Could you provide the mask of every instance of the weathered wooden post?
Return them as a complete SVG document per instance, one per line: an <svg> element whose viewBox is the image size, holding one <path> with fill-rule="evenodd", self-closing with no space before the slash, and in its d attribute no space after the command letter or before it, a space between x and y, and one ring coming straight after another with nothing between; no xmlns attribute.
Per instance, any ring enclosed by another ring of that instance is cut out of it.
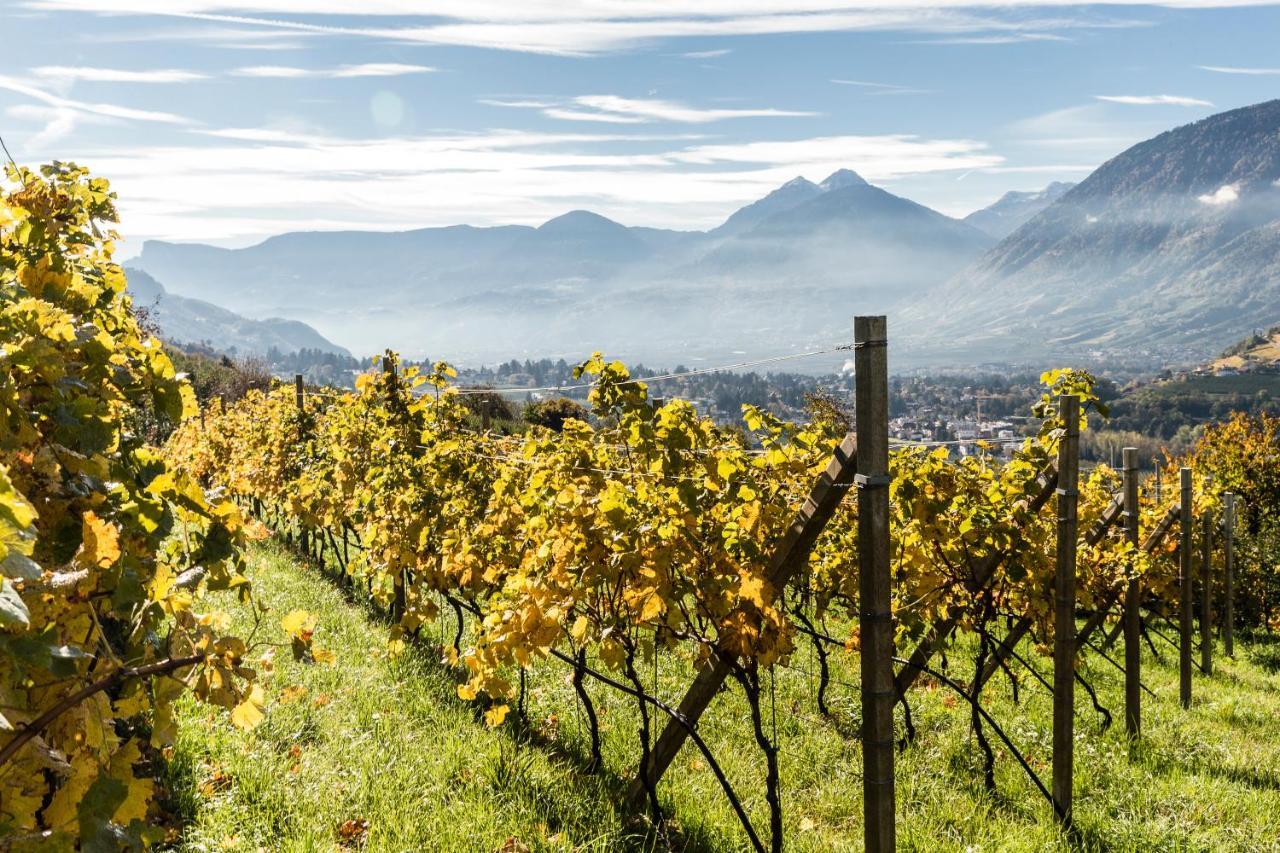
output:
<svg viewBox="0 0 1280 853"><path fill-rule="evenodd" d="M895 703L891 598L889 519L887 325L885 316L855 317L854 332L855 368L855 429L857 440L858 536L860 611L859 615L863 740L864 840L867 853L890 853L896 849L893 708Z"/></svg>
<svg viewBox="0 0 1280 853"><path fill-rule="evenodd" d="M1125 642L1125 709L1126 731L1131 738L1139 738L1141 726L1141 583L1136 574L1136 558L1129 579L1124 602L1123 623ZM1122 450L1124 521L1126 538L1136 551L1139 546L1139 505L1137 448L1127 447Z"/></svg>
<svg viewBox="0 0 1280 853"><path fill-rule="evenodd" d="M1228 492L1223 495L1224 503L1223 528L1224 542L1224 592L1222 633L1225 653L1229 657L1234 657L1234 575L1235 571L1234 560L1235 500L1235 493Z"/></svg>
<svg viewBox="0 0 1280 853"><path fill-rule="evenodd" d="M390 605L391 609L390 616L398 622L403 619L407 609L407 589L410 581L409 568L401 568L394 580L393 596ZM384 374L388 380L388 392L393 398L389 402L398 409L400 401L394 398L398 391L397 375L398 375L397 365L388 349L382 360Z"/></svg>
<svg viewBox="0 0 1280 853"><path fill-rule="evenodd" d="M1192 470L1186 466L1180 469L1180 532L1179 555L1179 615L1180 641L1179 645L1180 701L1184 708L1190 707L1192 692L1192 610L1194 606L1192 580Z"/></svg>
<svg viewBox="0 0 1280 853"><path fill-rule="evenodd" d="M491 418L493 405L491 400L486 397L481 397L481 411L482 431L487 433L491 427Z"/></svg>
<svg viewBox="0 0 1280 853"><path fill-rule="evenodd" d="M1213 617L1212 610L1213 588L1212 554L1213 536L1213 513L1207 508L1202 517L1200 597L1200 632L1201 670L1211 676L1213 668L1212 654L1213 650ZM1212 476L1206 476L1203 489L1208 493L1212 482Z"/></svg>
<svg viewBox="0 0 1280 853"><path fill-rule="evenodd" d="M294 385L295 387L295 402L297 410L300 414L305 410L304 385L303 377L300 373L295 375ZM310 557L310 536L309 532L303 524L299 521L299 542L302 552Z"/></svg>
<svg viewBox="0 0 1280 853"><path fill-rule="evenodd" d="M1064 431L1058 446L1057 529L1054 637L1054 690L1052 792L1059 819L1068 824L1071 818L1073 785L1074 695L1076 638L1075 609L1079 451L1079 396L1062 394L1059 398L1059 415L1063 422Z"/></svg>

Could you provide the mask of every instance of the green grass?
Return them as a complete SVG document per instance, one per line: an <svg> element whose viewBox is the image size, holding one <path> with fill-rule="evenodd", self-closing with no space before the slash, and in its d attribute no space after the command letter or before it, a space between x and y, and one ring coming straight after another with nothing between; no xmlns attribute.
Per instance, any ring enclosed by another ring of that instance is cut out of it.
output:
<svg viewBox="0 0 1280 853"><path fill-rule="evenodd" d="M423 646L389 658L386 623L343 595L325 576L272 544L253 549L250 566L259 596L279 615L299 607L318 615L318 641L338 655L336 665L302 666L280 656L266 681L273 704L257 730L240 733L206 707L183 699L181 736L168 769L169 796L185 823L181 847L190 850L333 850L337 846L375 850L495 851L514 839L533 850L645 850L665 847L619 808L620 792L638 762L635 707L624 697L593 686L604 729L605 770L596 776L581 772L586 733L561 664L544 664L529 677L529 736L518 736L513 718L497 731L484 728L478 708L456 698L454 674ZM1144 679L1159 698L1144 696L1145 739L1133 756L1121 730L1122 688L1119 673L1093 655L1082 669L1117 722L1104 734L1086 695L1077 692L1076 838L1069 844L1020 766L1002 750L997 765L998 795L986 793L965 706L939 687L911 694L918 740L897 758L899 847L910 850L1280 850L1280 644L1238 644L1236 661L1220 660L1214 677L1197 676L1193 708L1184 712L1177 704L1176 650L1157 639L1163 664L1146 655ZM774 703L781 754L788 849L841 851L861 848L861 761L854 661L842 653L833 658L832 721L817 714L811 654L807 646L777 678ZM676 846L691 850L745 850L747 841L709 769L688 745L659 789ZM745 702L736 688L719 696L700 727L763 835L767 830L762 758L753 743ZM1025 678L1020 705L1014 706L1002 676L987 689L985 705L1046 779L1048 774L1051 710L1047 690ZM659 694L673 703L691 676L687 662L666 658L658 669ZM424 628L424 640L452 639L451 625ZM280 694L288 684L306 687L305 697L285 703ZM224 604L243 629L249 616L229 599ZM1047 675L1048 661L1033 662Z"/></svg>

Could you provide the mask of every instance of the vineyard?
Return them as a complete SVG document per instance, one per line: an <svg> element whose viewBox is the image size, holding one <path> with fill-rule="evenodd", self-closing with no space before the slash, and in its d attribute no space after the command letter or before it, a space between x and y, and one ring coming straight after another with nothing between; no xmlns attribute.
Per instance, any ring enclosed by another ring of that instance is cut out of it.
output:
<svg viewBox="0 0 1280 853"><path fill-rule="evenodd" d="M800 425L747 405L740 428L721 427L683 400L657 398L620 363L595 354L574 371L589 393L590 415L510 437L484 428L444 361L420 371L387 352L350 392L293 385L199 407L158 343L138 329L104 224L115 219L107 184L71 166L13 172L2 212L0 434L0 691L4 691L0 829L23 843L105 848L156 843L154 765L173 753L173 704L181 692L228 710L235 726L252 729L268 711L259 673L279 644L304 668L331 661L307 609L269 616L243 569L248 538L271 532L391 622L387 654L427 648L441 656L457 695L491 729L509 727L535 742L532 686L561 681L571 689L551 715L580 725L578 764L586 776L627 775L614 794L658 846L681 847L680 816L662 794L681 767L705 768L737 825L733 845L763 851L797 845L787 809L804 795L787 781L787 740L800 726L858 746L865 848L892 851L903 810L895 769L928 734L918 706L943 694L971 728L976 782L995 798L1011 770L1040 800L1040 818L1091 847L1075 807L1075 755L1097 727L1122 726L1133 758L1171 705L1184 714L1214 682L1217 651L1232 659L1239 635L1265 635L1276 627L1280 421L1240 417L1206 430L1188 457L1141 461L1129 450L1120 469L1079 470L1079 432L1106 414L1085 371L1051 370L1032 414L1038 429L1011 450L956 457L947 444L892 444L888 437L887 331L883 317L857 317L852 336L857 391L852 421L828 407ZM991 709L999 689L1051 697L1051 731L1038 732ZM701 724L712 705L740 706L732 756ZM1143 664L1167 656L1178 661L1177 700L1144 680ZM236 631L223 613L195 609L233 593L251 620ZM1122 708L1108 709L1097 672L1122 679ZM615 721L627 705L631 754L619 761ZM742 779L743 750L759 778Z"/></svg>

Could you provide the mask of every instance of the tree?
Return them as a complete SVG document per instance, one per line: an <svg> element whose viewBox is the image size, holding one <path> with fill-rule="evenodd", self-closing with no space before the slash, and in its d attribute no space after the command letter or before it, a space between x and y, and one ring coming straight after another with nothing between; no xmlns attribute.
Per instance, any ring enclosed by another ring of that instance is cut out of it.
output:
<svg viewBox="0 0 1280 853"><path fill-rule="evenodd" d="M588 420L588 412L582 405L568 398L560 397L532 403L525 408L523 416L527 423L546 427L559 433L563 428L565 421L572 419L583 421Z"/></svg>

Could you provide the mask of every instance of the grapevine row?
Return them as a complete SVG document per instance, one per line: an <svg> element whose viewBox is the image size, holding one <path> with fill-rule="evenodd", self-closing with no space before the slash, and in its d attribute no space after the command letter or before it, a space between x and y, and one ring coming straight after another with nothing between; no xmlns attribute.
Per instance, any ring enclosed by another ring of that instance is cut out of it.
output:
<svg viewBox="0 0 1280 853"><path fill-rule="evenodd" d="M777 543L847 427L829 414L804 425L785 422L756 407L744 407L743 430L720 427L680 399L654 405L643 382L632 380L623 365L595 355L577 367L577 377L591 380L592 421L568 420L560 433L538 428L518 437L478 432L444 362L422 373L387 353L352 393L312 395L302 405L291 391L257 392L180 427L168 453L186 471L298 523L314 543L351 531L362 545L344 564L346 575L395 616L400 638L438 617L440 599L475 616L470 645L447 652L467 669L459 696L490 701L485 720L500 725L518 691L511 675L555 657L618 683L639 699L641 767L648 766L653 710L639 672L656 654L678 654L697 665L723 664L758 711L761 673L790 659L801 641L831 644L813 625L827 619L850 628L840 642L850 651L858 648L857 502L842 501L789 589L773 589L767 569ZM1056 370L1045 375L1045 395L1035 410L1042 427L1004 462L991 453L953 459L944 448L902 447L892 452L890 493L895 643L918 651L898 675L903 692L937 653L967 634L978 641L973 699L995 671L1006 666L1019 639L1052 637L1055 518L1046 485L1063 430L1055 403L1064 392L1083 398L1082 421L1098 407L1087 372ZM1079 604L1087 619L1079 641L1081 652L1135 576L1154 602L1178 600L1175 542L1164 535L1141 549L1116 523L1120 474L1100 465L1080 482ZM1140 502L1140 526L1151 531L1169 516L1178 495L1147 491ZM768 761L770 792L776 788L776 748L757 724L754 733ZM656 786L642 773L641 793L657 813ZM1218 498L1202 487L1193 511L1208 512ZM1003 645L994 634L1001 623L1015 627ZM671 725L691 729L677 711Z"/></svg>

